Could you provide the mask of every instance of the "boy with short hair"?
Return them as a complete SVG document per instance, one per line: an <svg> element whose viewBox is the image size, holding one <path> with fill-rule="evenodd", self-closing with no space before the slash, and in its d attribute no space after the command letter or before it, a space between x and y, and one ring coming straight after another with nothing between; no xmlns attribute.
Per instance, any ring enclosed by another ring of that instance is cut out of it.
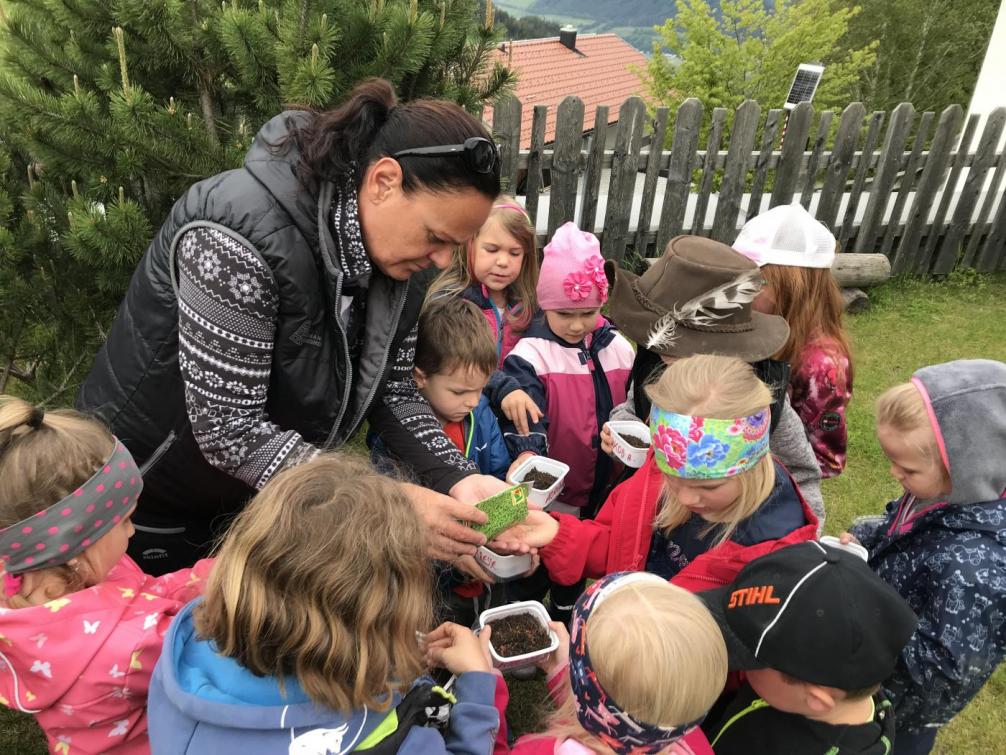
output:
<svg viewBox="0 0 1006 755"><path fill-rule="evenodd" d="M811 541L784 548L750 562L727 587L698 594L719 622L728 649L731 669L746 671L744 683L734 697L706 719L702 726L716 755L797 753L801 755L888 755L891 751L895 728L892 706L880 690L881 682L892 673L900 652L917 626L917 616L895 590L874 574L862 558L848 551Z"/></svg>
<svg viewBox="0 0 1006 755"><path fill-rule="evenodd" d="M511 461L501 430L487 399L482 392L497 367L496 345L489 325L481 311L472 303L459 297L446 297L429 301L420 317L415 359L414 379L421 395L426 399L443 428L445 434L478 468L480 473L504 479ZM380 436L373 435L368 438L371 449L371 459L378 468L387 468L390 456Z"/></svg>

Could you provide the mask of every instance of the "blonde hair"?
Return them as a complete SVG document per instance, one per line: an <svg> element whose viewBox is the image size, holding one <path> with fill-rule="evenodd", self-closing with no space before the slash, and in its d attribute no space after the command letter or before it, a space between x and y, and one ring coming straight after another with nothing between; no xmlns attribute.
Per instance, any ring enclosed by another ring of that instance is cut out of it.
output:
<svg viewBox="0 0 1006 755"><path fill-rule="evenodd" d="M913 383L903 383L888 389L878 397L875 404L876 427L888 426L905 436L919 429L927 430L926 441L919 443L917 438L911 439L910 443L921 457L933 465L937 465L942 469L945 482L949 482L949 475L940 455L937 439L931 425L926 407L920 390Z"/></svg>
<svg viewBox="0 0 1006 755"><path fill-rule="evenodd" d="M5 528L54 505L93 476L113 451L115 442L111 433L100 423L73 410L58 410L44 413L24 400L8 395L0 395L0 528ZM58 578L46 587L45 599L50 600L86 587L85 575L66 565L37 570ZM21 608L36 604L19 594L6 598L6 605L11 608Z"/></svg>
<svg viewBox="0 0 1006 755"><path fill-rule="evenodd" d="M293 674L312 701L344 713L363 708L388 710L394 692L405 688L424 670L415 632L428 630L432 622L432 583L423 527L399 483L378 474L365 460L346 454L327 454L279 474L264 487L234 521L224 539L205 592L205 600L195 610L195 625L199 636L214 641L220 654L233 658L255 674L280 679Z"/></svg>
<svg viewBox="0 0 1006 755"><path fill-rule="evenodd" d="M644 388L652 403L665 411L688 415L725 419L752 415L769 408L772 402L772 392L755 374L750 365L734 357L707 355L697 355L675 361L666 368L658 380ZM722 511L706 514L704 518L713 523L706 531L719 530L715 546L729 539L740 523L752 515L769 495L775 483L775 469L771 454L766 454L758 463L734 477L740 485L740 492L734 503ZM654 525L668 534L688 521L692 514L671 495L665 486Z"/></svg>
<svg viewBox="0 0 1006 755"><path fill-rule="evenodd" d="M587 622L587 634L591 659L598 681L620 708L639 720L664 727L681 726L702 716L714 703L724 687L727 671L727 651L717 624L701 601L686 590L666 582L648 580L627 584L614 590L590 615ZM548 720L548 729L542 736L576 740L596 753L611 753L610 749L581 727L577 719L573 695L569 694ZM640 673L639 659L646 659L646 673Z"/></svg>
<svg viewBox="0 0 1006 755"><path fill-rule="evenodd" d="M520 273L508 288L509 298L516 304L522 305L517 312L507 310L506 319L515 332L523 332L529 325L538 307L536 289L539 272L539 261L535 228L527 214L513 208L519 206L513 196L499 195L482 229L491 221L496 220L503 229L517 240L524 252ZM475 249L479 233L467 243L456 249L450 264L430 285L425 302L444 296L458 295L475 282L473 269Z"/></svg>
<svg viewBox="0 0 1006 755"><path fill-rule="evenodd" d="M788 362L794 374L799 371L803 358L804 349L810 340L824 336L831 339L838 347L836 357L845 357L849 362L849 375L839 377L851 383L853 378L849 340L843 325L844 305L840 290L830 268L814 268L768 264L761 268L769 292L775 302L776 312L786 320L790 327L789 336L783 346L773 357Z"/></svg>

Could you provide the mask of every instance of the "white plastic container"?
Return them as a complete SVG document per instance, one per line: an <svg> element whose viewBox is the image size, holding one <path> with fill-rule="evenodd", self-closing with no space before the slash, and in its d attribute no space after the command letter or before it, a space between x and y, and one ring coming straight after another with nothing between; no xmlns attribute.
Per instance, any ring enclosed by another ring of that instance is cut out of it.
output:
<svg viewBox="0 0 1006 755"><path fill-rule="evenodd" d="M635 468L641 467L645 461L650 446L642 448L637 448L626 441L623 436L628 435L633 436L645 441L650 442L650 431L647 424L637 421L612 421L607 424L612 433L613 447L613 454L627 466Z"/></svg>
<svg viewBox="0 0 1006 755"><path fill-rule="evenodd" d="M853 554L859 557L864 561L868 561L869 557L869 553L865 547L857 543L852 542L845 544L841 543L838 537L827 535L819 538L819 542L824 545L844 550Z"/></svg>
<svg viewBox="0 0 1006 755"><path fill-rule="evenodd" d="M548 633L551 642L547 647L537 651L504 658L497 654L490 636L490 652L494 666L502 671L512 670L532 666L539 660L547 656L559 647L559 636L547 626L550 620L548 612L540 602L534 601L523 601L499 607L488 609L480 614L479 620L480 630L497 619L512 615L527 614L534 616Z"/></svg>
<svg viewBox="0 0 1006 755"><path fill-rule="evenodd" d="M531 568L532 558L531 554L501 554L497 553L486 546L478 547L475 557L476 561L494 577L497 583L506 582L521 576Z"/></svg>
<svg viewBox="0 0 1006 755"><path fill-rule="evenodd" d="M538 490L529 482L529 501L543 508L554 501L564 488L564 476L571 470L569 466L561 462L542 456L535 455L525 460L512 474L509 481L514 484L524 481L523 476L533 469L546 472L558 478L547 490Z"/></svg>

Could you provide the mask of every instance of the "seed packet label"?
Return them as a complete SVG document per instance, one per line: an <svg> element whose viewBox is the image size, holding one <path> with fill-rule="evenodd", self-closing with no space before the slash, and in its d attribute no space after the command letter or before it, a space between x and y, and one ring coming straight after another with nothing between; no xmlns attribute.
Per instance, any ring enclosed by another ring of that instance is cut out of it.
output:
<svg viewBox="0 0 1006 755"><path fill-rule="evenodd" d="M500 492L476 504L476 508L487 514L488 520L485 524L472 527L477 531L485 535L488 540L492 540L502 532L525 519L528 512L528 496L529 484L523 483Z"/></svg>

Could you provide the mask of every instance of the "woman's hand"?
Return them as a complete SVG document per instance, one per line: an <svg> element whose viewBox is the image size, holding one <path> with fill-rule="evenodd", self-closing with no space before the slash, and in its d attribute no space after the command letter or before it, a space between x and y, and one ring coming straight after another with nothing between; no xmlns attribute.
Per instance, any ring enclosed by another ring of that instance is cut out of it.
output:
<svg viewBox="0 0 1006 755"><path fill-rule="evenodd" d="M487 571L483 570L473 556L460 556L452 564L455 569L475 579L484 583L492 584L496 581Z"/></svg>
<svg viewBox="0 0 1006 755"><path fill-rule="evenodd" d="M558 521L541 509L530 509L524 521L504 531L490 544L490 548L500 553L533 553L538 548L549 545L554 539L559 529Z"/></svg>
<svg viewBox="0 0 1006 755"><path fill-rule="evenodd" d="M613 448L613 436L608 424L606 422L602 427L600 434L600 446L602 451L607 455L612 456Z"/></svg>
<svg viewBox="0 0 1006 755"><path fill-rule="evenodd" d="M491 632L490 627L486 626L477 638L472 630L450 622L446 622L425 636L426 652L426 661L428 665L442 667L457 675L473 671L491 672L493 668L489 651L489 644Z"/></svg>
<svg viewBox="0 0 1006 755"><path fill-rule="evenodd" d="M477 547L485 544L486 539L482 534L460 523L464 521L482 524L489 520L487 515L471 504L410 483L401 483L413 506L425 524L428 542L427 549L431 557L437 560L452 562L460 556L473 556ZM455 488L468 480L485 476L473 475L458 483ZM506 488L505 484L493 478L488 478Z"/></svg>
<svg viewBox="0 0 1006 755"><path fill-rule="evenodd" d="M530 425L538 422L542 415L541 410L531 397L525 391L518 389L511 392L501 401L500 408L505 417L514 424L519 434L526 435L530 432Z"/></svg>
<svg viewBox="0 0 1006 755"><path fill-rule="evenodd" d="M551 630L558 636L559 644L556 650L535 663L548 677L557 670L568 664L569 658L569 644L570 638L564 623L552 621L548 625Z"/></svg>

